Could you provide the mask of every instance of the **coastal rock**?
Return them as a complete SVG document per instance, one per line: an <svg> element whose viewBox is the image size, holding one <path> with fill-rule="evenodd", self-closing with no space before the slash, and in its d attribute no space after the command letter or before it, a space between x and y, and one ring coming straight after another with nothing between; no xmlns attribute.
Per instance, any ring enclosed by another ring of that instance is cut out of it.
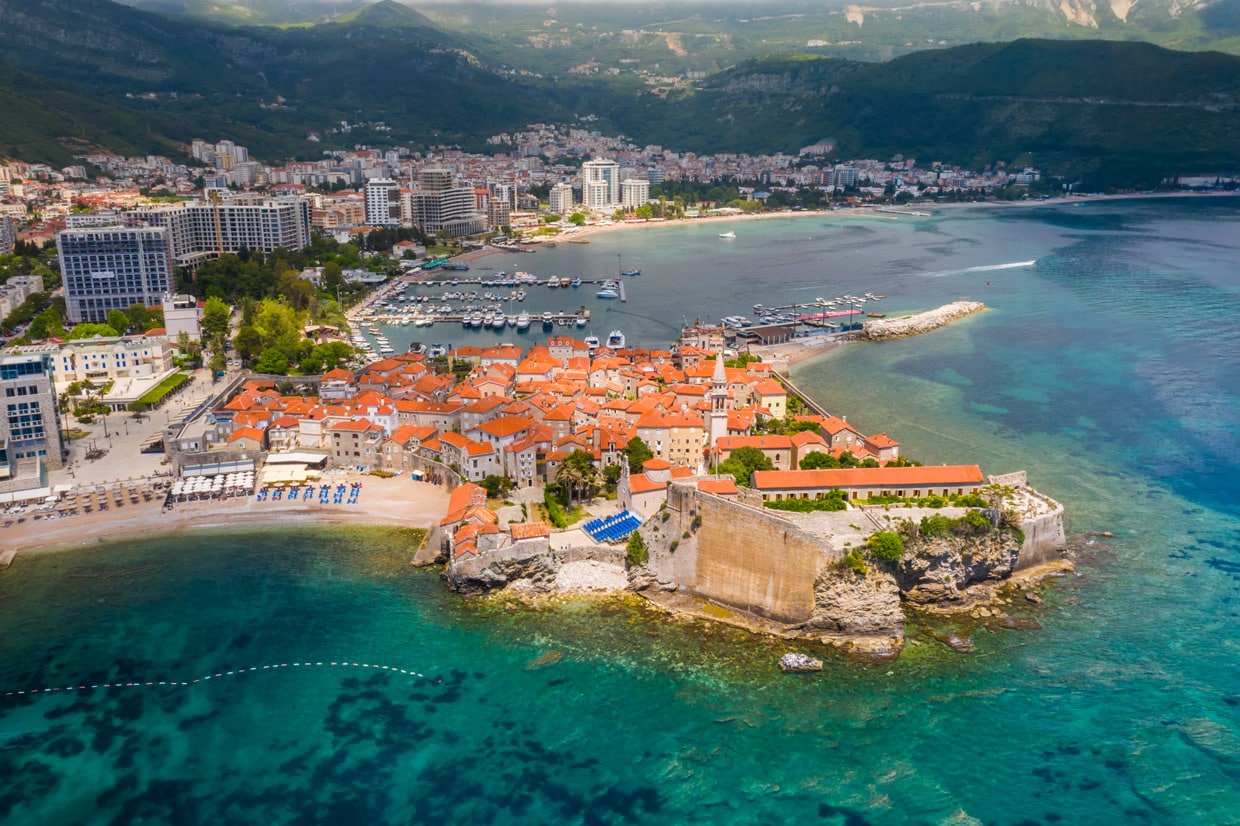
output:
<svg viewBox="0 0 1240 826"><path fill-rule="evenodd" d="M449 586L457 592L467 596L476 596L504 587L511 582L522 581L526 590L537 593L549 592L554 589L559 566L552 556L545 553L533 553L527 556L513 556L495 559L470 559L450 566L445 573Z"/></svg>
<svg viewBox="0 0 1240 826"><path fill-rule="evenodd" d="M957 319L987 309L981 302L969 301L957 301L918 315L873 321L864 324L860 335L863 339L880 340L907 337L921 334L941 327Z"/></svg>
<svg viewBox="0 0 1240 826"><path fill-rule="evenodd" d="M863 574L832 566L821 572L815 583L813 613L804 627L804 631L819 634L828 641L864 642L866 638L872 638L882 650L898 652L903 645L904 633L904 616L900 603L900 590L894 577L888 572L872 566Z"/></svg>
<svg viewBox="0 0 1240 826"><path fill-rule="evenodd" d="M1014 537L1005 532L996 532L981 537L963 538L958 537L927 539L923 537L907 542L905 554L896 566L895 575L905 600L920 607L963 609L995 598L993 585L1010 577L1018 560L1020 548Z"/></svg>
<svg viewBox="0 0 1240 826"><path fill-rule="evenodd" d="M801 653L787 653L780 658L779 663L780 670L785 673L802 673L823 671L822 661Z"/></svg>
<svg viewBox="0 0 1240 826"><path fill-rule="evenodd" d="M674 591L678 588L677 583L661 580L651 568L644 566L635 566L628 569L628 589L636 592L651 591L660 591L669 592Z"/></svg>

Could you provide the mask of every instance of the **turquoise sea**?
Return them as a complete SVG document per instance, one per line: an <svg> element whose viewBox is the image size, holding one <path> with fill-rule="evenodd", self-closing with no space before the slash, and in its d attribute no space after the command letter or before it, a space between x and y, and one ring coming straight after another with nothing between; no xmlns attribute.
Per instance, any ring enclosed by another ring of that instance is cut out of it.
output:
<svg viewBox="0 0 1240 826"><path fill-rule="evenodd" d="M538 611L457 600L431 571L409 568L409 533L348 529L203 533L22 557L0 577L0 822L7 824L442 823L1205 824L1240 822L1240 215L1237 199L1184 199L952 211L894 221L826 216L735 224L735 242L717 238L723 225L619 233L525 257L541 273L640 266L630 303L606 313L636 341L664 344L681 315L717 317L791 297L875 291L890 314L928 308L962 296L983 299L992 310L917 339L843 348L798 368L795 377L833 412L900 439L904 453L927 462L978 461L988 473L1028 469L1032 483L1066 503L1078 571L1046 587L1036 631L964 626L976 649L962 655L935 641L944 624L914 624L906 652L892 664L855 664L833 656L820 676L784 677L774 667L787 645L622 604L576 602Z"/></svg>

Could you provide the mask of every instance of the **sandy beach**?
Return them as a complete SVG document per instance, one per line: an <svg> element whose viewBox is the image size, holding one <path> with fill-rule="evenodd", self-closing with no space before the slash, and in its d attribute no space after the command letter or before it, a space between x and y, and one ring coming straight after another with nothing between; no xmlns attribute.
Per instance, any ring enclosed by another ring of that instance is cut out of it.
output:
<svg viewBox="0 0 1240 826"><path fill-rule="evenodd" d="M254 496L177 504L165 510L162 499L114 507L104 511L50 519L35 519L31 514L3 529L2 538L4 548L18 551L15 563L18 567L23 553L87 546L131 537L173 533L186 530L243 526L286 526L320 524L352 524L379 526L428 528L438 523L447 509L448 492L437 486L400 477L389 479L368 476L357 479L364 486L356 504L325 504L303 501L257 501Z"/></svg>

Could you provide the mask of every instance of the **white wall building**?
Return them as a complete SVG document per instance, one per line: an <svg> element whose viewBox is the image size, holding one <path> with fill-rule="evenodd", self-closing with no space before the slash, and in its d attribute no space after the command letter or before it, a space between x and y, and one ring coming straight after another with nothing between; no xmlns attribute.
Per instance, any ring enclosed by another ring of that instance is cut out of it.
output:
<svg viewBox="0 0 1240 826"><path fill-rule="evenodd" d="M598 159L585 162L582 167L583 197L583 204L588 210L613 210L620 205L620 168L618 163L612 160Z"/></svg>
<svg viewBox="0 0 1240 826"><path fill-rule="evenodd" d="M364 190L366 217L366 222L371 225L383 227L392 227L399 226L401 218L401 201L399 188L395 181L387 178L376 178L367 181Z"/></svg>
<svg viewBox="0 0 1240 826"><path fill-rule="evenodd" d="M575 205L575 199L572 185L565 182L554 184L549 193L549 208L551 213L566 217L573 212Z"/></svg>
<svg viewBox="0 0 1240 826"><path fill-rule="evenodd" d="M147 226L168 228L173 262L180 266L193 267L202 261L245 248L268 252L278 249L300 250L311 242L311 202L308 198L293 196L270 198L258 195L233 195L225 190L212 193L215 199L139 208L123 214L124 223L129 227Z"/></svg>
<svg viewBox="0 0 1240 826"><path fill-rule="evenodd" d="M621 202L626 209L633 210L647 203L650 198L650 182L643 178L629 178L621 182Z"/></svg>
<svg viewBox="0 0 1240 826"><path fill-rule="evenodd" d="M120 337L97 337L56 344L34 345L15 349L21 354L46 356L50 363L50 374L57 390L62 391L69 385L75 382L88 380L96 385L124 379L148 379L164 375L172 369L170 350L167 338L154 336L124 336Z"/></svg>
<svg viewBox="0 0 1240 826"><path fill-rule="evenodd" d="M201 338L201 324L202 311L198 306L197 300L194 296L166 294L163 298L162 302L166 335L171 342L179 338L180 333L185 332L193 342Z"/></svg>

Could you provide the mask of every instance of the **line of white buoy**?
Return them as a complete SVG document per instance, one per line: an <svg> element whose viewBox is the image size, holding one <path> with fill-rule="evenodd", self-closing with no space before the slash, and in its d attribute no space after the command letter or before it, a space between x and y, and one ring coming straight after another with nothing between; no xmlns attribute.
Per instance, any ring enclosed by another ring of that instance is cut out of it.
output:
<svg viewBox="0 0 1240 826"><path fill-rule="evenodd" d="M4 697L78 691L97 689L108 689L165 686L176 687L187 687L206 682L244 674L286 668L346 668L373 669L425 679L425 674L409 669L405 669L387 665L352 662L307 661L247 667L208 674L191 680L123 681L4 691L0 696Z"/></svg>

